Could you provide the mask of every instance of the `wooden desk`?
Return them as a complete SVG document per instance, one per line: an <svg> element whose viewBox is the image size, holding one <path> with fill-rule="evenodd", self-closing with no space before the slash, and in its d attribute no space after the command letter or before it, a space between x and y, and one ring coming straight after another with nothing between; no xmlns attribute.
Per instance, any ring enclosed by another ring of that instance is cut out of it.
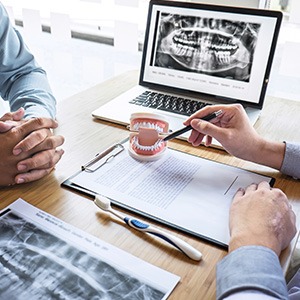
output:
<svg viewBox="0 0 300 300"><path fill-rule="evenodd" d="M215 269L216 265L226 254L225 250L201 240L176 231L169 228L163 228L187 241L203 253L203 259L200 263L192 261L176 250L151 237L130 229L120 222L111 219L109 215L101 212L89 198L61 187L60 184L67 178L79 170L81 165L94 156L96 152L103 150L108 146L127 137L128 133L125 127L97 120L92 118L91 112L102 104L123 91L127 90L137 82L137 72L129 72L62 101L58 105L58 119L60 126L56 132L65 136L66 140L64 146L65 154L54 172L41 180L34 183L0 189L1 209L20 197L39 208L87 232L153 264L181 276L181 281L172 294L169 299L215 299L216 293ZM271 139L279 140L300 141L300 132L297 127L300 113L300 103L282 99L268 98L260 119L256 125L258 132ZM271 169L237 159L220 150L202 147L195 148L183 141L171 142L173 147L210 159L276 177L275 186L284 190L293 203L295 208L299 212L300 200L300 186L298 182Z"/></svg>

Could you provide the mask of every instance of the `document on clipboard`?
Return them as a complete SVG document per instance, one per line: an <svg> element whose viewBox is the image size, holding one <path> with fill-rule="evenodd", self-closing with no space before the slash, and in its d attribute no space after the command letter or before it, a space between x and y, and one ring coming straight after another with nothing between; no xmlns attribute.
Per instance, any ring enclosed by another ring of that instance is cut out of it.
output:
<svg viewBox="0 0 300 300"><path fill-rule="evenodd" d="M176 150L168 148L164 156L158 160L149 162L139 161L131 157L128 152L128 141L114 145L98 155L92 160L82 167L81 171L64 181L62 185L83 192L92 196L99 194L110 198L113 204L127 209L193 235L217 244L224 247L228 247L229 237L229 210L232 199L238 188L247 186L251 184L266 181L273 185L273 178L209 160Z"/></svg>

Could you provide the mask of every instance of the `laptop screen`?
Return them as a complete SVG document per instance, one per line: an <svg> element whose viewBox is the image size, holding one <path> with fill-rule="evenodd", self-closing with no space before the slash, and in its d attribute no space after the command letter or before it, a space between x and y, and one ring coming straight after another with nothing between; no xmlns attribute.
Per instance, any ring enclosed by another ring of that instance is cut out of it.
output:
<svg viewBox="0 0 300 300"><path fill-rule="evenodd" d="M197 96L201 96L209 99L244 103L256 107L262 107L268 81L282 17L282 12L253 9L180 2L154 0L150 2L140 77L140 85Z"/></svg>

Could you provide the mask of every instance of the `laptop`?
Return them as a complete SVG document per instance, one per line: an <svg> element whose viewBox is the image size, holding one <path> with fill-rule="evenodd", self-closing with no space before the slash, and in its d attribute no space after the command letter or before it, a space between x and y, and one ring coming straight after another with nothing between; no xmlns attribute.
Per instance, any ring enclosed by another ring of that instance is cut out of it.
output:
<svg viewBox="0 0 300 300"><path fill-rule="evenodd" d="M189 115L206 105L239 103L243 105L253 125L256 121L263 106L271 68L282 18L282 12L239 7L234 7L195 3L180 2L176 1L151 0L149 6L139 81L138 85L110 101L92 112L93 117L120 124L128 125L130 121L130 114L137 112L148 112L163 115L169 123L170 131L175 131L183 127L183 123ZM178 137L182 139L187 139L190 133L188 132Z"/></svg>

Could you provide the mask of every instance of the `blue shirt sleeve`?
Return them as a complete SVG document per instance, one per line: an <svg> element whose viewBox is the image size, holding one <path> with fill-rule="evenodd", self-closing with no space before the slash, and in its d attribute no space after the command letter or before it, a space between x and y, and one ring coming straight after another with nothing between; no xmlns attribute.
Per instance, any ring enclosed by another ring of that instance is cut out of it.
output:
<svg viewBox="0 0 300 300"><path fill-rule="evenodd" d="M260 246L244 246L232 252L223 259L217 266L217 299L220 300L233 294L244 291L256 293L258 292L280 299L288 299L288 295L286 283L278 257L273 251L268 248Z"/></svg>
<svg viewBox="0 0 300 300"><path fill-rule="evenodd" d="M294 177L295 179L299 179L300 177L300 144L292 143L285 142L286 146L285 154L282 166L280 171L285 174Z"/></svg>
<svg viewBox="0 0 300 300"><path fill-rule="evenodd" d="M56 101L49 85L45 71L39 66L25 44L20 34L11 24L6 11L0 2L0 94L3 99L9 102L11 111L15 111L21 107L25 107L25 118L34 117L49 117L54 118L56 113Z"/></svg>
<svg viewBox="0 0 300 300"><path fill-rule="evenodd" d="M257 293L281 299L289 299L286 283L282 271L278 257L273 251L265 247L257 246L245 246L234 251L224 258L217 266L217 299L220 300L237 294L237 300L240 296L239 293L248 292L253 292L253 299L256 299ZM300 144L290 143L286 143L286 149L283 163L280 171L295 178L300 178ZM289 289L290 299L297 299L300 295L300 288L294 287L295 283L293 281L293 285L289 283Z"/></svg>

